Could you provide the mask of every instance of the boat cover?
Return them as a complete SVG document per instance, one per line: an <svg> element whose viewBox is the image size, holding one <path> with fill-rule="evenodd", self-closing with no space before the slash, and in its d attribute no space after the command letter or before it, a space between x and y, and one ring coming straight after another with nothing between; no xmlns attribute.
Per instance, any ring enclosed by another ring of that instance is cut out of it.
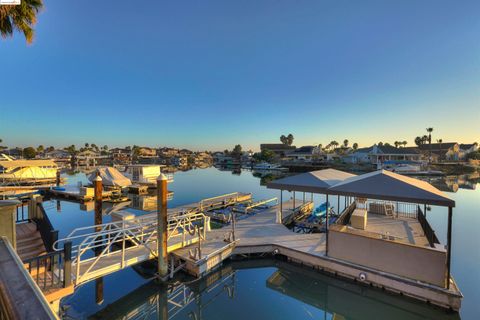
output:
<svg viewBox="0 0 480 320"><path fill-rule="evenodd" d="M111 186L126 187L132 185L131 180L126 177L115 168L111 167L99 167L88 177L89 181L93 182L96 177L98 172L102 180L103 185Z"/></svg>

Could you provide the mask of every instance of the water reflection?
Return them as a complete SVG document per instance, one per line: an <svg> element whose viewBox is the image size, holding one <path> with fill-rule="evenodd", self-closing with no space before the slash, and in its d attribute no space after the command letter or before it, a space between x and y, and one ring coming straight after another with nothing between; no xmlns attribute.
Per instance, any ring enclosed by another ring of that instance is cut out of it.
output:
<svg viewBox="0 0 480 320"><path fill-rule="evenodd" d="M233 299L235 290L235 275L236 271L230 266L226 266L208 275L199 281L194 281L187 283L179 283L163 284L153 280L131 292L92 315L87 318L90 319L177 319L180 314L190 319L198 320L203 319L202 310L214 302L221 295L226 295L228 298Z"/></svg>
<svg viewBox="0 0 480 320"><path fill-rule="evenodd" d="M291 314L297 313L296 318L304 318L305 309L312 318L337 319L459 319L458 314L448 312L402 297L389 294L377 289L362 286L322 274L312 270L277 260L261 259L259 260L231 261L221 268L200 280L190 282L162 285L153 280L133 291L88 317L90 319L193 319L197 320L214 318L221 319L242 319L259 316L275 319L289 319ZM248 310L251 298L255 299L255 310ZM254 282L244 281L245 277L252 277L256 277ZM284 301L281 296L287 297L289 301ZM273 306L272 301L277 302Z"/></svg>

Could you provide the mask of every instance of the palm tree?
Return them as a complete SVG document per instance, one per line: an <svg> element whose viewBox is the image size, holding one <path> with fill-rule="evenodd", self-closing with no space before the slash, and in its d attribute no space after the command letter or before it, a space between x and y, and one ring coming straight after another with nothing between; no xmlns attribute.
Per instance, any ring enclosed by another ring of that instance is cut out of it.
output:
<svg viewBox="0 0 480 320"><path fill-rule="evenodd" d="M402 140L402 143L403 147L407 147L405 146L409 143L408 142L404 140L403 142Z"/></svg>
<svg viewBox="0 0 480 320"><path fill-rule="evenodd" d="M294 136L290 133L289 135L288 133L287 140L287 144L290 146L293 144Z"/></svg>
<svg viewBox="0 0 480 320"><path fill-rule="evenodd" d="M22 0L20 5L4 5L0 6L0 33L3 38L12 37L15 30L23 32L28 44L32 43L34 35L33 25L36 23L36 16L43 6L43 0Z"/></svg>
<svg viewBox="0 0 480 320"><path fill-rule="evenodd" d="M400 144L400 142L399 141L395 141L394 144L396 148L398 148Z"/></svg>
<svg viewBox="0 0 480 320"><path fill-rule="evenodd" d="M429 151L429 163L431 160L431 133L433 132L433 128L431 127L427 128L426 129L426 130L428 133Z"/></svg>
<svg viewBox="0 0 480 320"><path fill-rule="evenodd" d="M348 147L349 141L350 140L346 139L343 141L343 145L346 149Z"/></svg>
<svg viewBox="0 0 480 320"><path fill-rule="evenodd" d="M358 148L358 143L354 143L352 146L354 150L357 150Z"/></svg>
<svg viewBox="0 0 480 320"><path fill-rule="evenodd" d="M287 145L288 143L287 137L285 135L281 135L280 138L280 142L281 140L282 144Z"/></svg>

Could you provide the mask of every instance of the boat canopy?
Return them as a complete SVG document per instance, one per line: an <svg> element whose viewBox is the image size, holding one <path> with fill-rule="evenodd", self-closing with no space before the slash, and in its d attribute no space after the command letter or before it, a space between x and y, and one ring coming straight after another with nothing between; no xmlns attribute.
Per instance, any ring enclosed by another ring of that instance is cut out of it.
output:
<svg viewBox="0 0 480 320"><path fill-rule="evenodd" d="M349 178L355 177L357 175L334 169L324 169L287 177L273 181L267 184L267 188L294 191L318 193L326 193L327 189Z"/></svg>
<svg viewBox="0 0 480 320"><path fill-rule="evenodd" d="M57 165L54 161L50 160L3 160L1 161L0 162L0 167L2 167L6 169L12 168L31 167L52 167L56 169Z"/></svg>
<svg viewBox="0 0 480 320"><path fill-rule="evenodd" d="M88 177L89 181L93 182L98 173L102 179L103 185L112 186L124 187L132 185L131 180L127 178L115 168L111 167L99 167Z"/></svg>
<svg viewBox="0 0 480 320"><path fill-rule="evenodd" d="M373 172L364 174L347 179L331 187L327 191L328 194L358 197L392 201L396 201L452 207L455 207L455 201L449 198L442 192L427 182L417 179L398 174L385 170L380 170Z"/></svg>

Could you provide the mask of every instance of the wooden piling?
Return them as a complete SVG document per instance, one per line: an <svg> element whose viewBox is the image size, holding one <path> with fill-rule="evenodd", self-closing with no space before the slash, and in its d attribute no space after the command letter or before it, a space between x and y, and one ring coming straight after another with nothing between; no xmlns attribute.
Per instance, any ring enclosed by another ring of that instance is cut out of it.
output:
<svg viewBox="0 0 480 320"><path fill-rule="evenodd" d="M97 176L94 181L94 189L95 207L95 211L94 224L96 225L100 225L103 223L102 218L102 189L103 191L102 178L99 176ZM99 231L101 230L97 230L95 231ZM98 226L97 229L99 228Z"/></svg>
<svg viewBox="0 0 480 320"><path fill-rule="evenodd" d="M162 173L157 180L157 241L158 263L158 275L162 278L168 276L168 268L167 245L167 228L168 224L167 219L167 196L168 192L167 187L167 177Z"/></svg>
<svg viewBox="0 0 480 320"><path fill-rule="evenodd" d="M102 208L103 197L102 196L103 186L102 179L98 174L94 181L94 192L95 204L94 223L97 227L95 228L96 232L100 232L102 227L98 226L103 223ZM103 289L103 276L95 280L95 300L98 305L102 304L104 300ZM95 250L95 255L97 256L101 254L103 247L99 245ZM101 241L103 239L97 239L97 241Z"/></svg>
<svg viewBox="0 0 480 320"><path fill-rule="evenodd" d="M61 183L60 172L60 170L57 170L56 173L56 186L59 187Z"/></svg>

